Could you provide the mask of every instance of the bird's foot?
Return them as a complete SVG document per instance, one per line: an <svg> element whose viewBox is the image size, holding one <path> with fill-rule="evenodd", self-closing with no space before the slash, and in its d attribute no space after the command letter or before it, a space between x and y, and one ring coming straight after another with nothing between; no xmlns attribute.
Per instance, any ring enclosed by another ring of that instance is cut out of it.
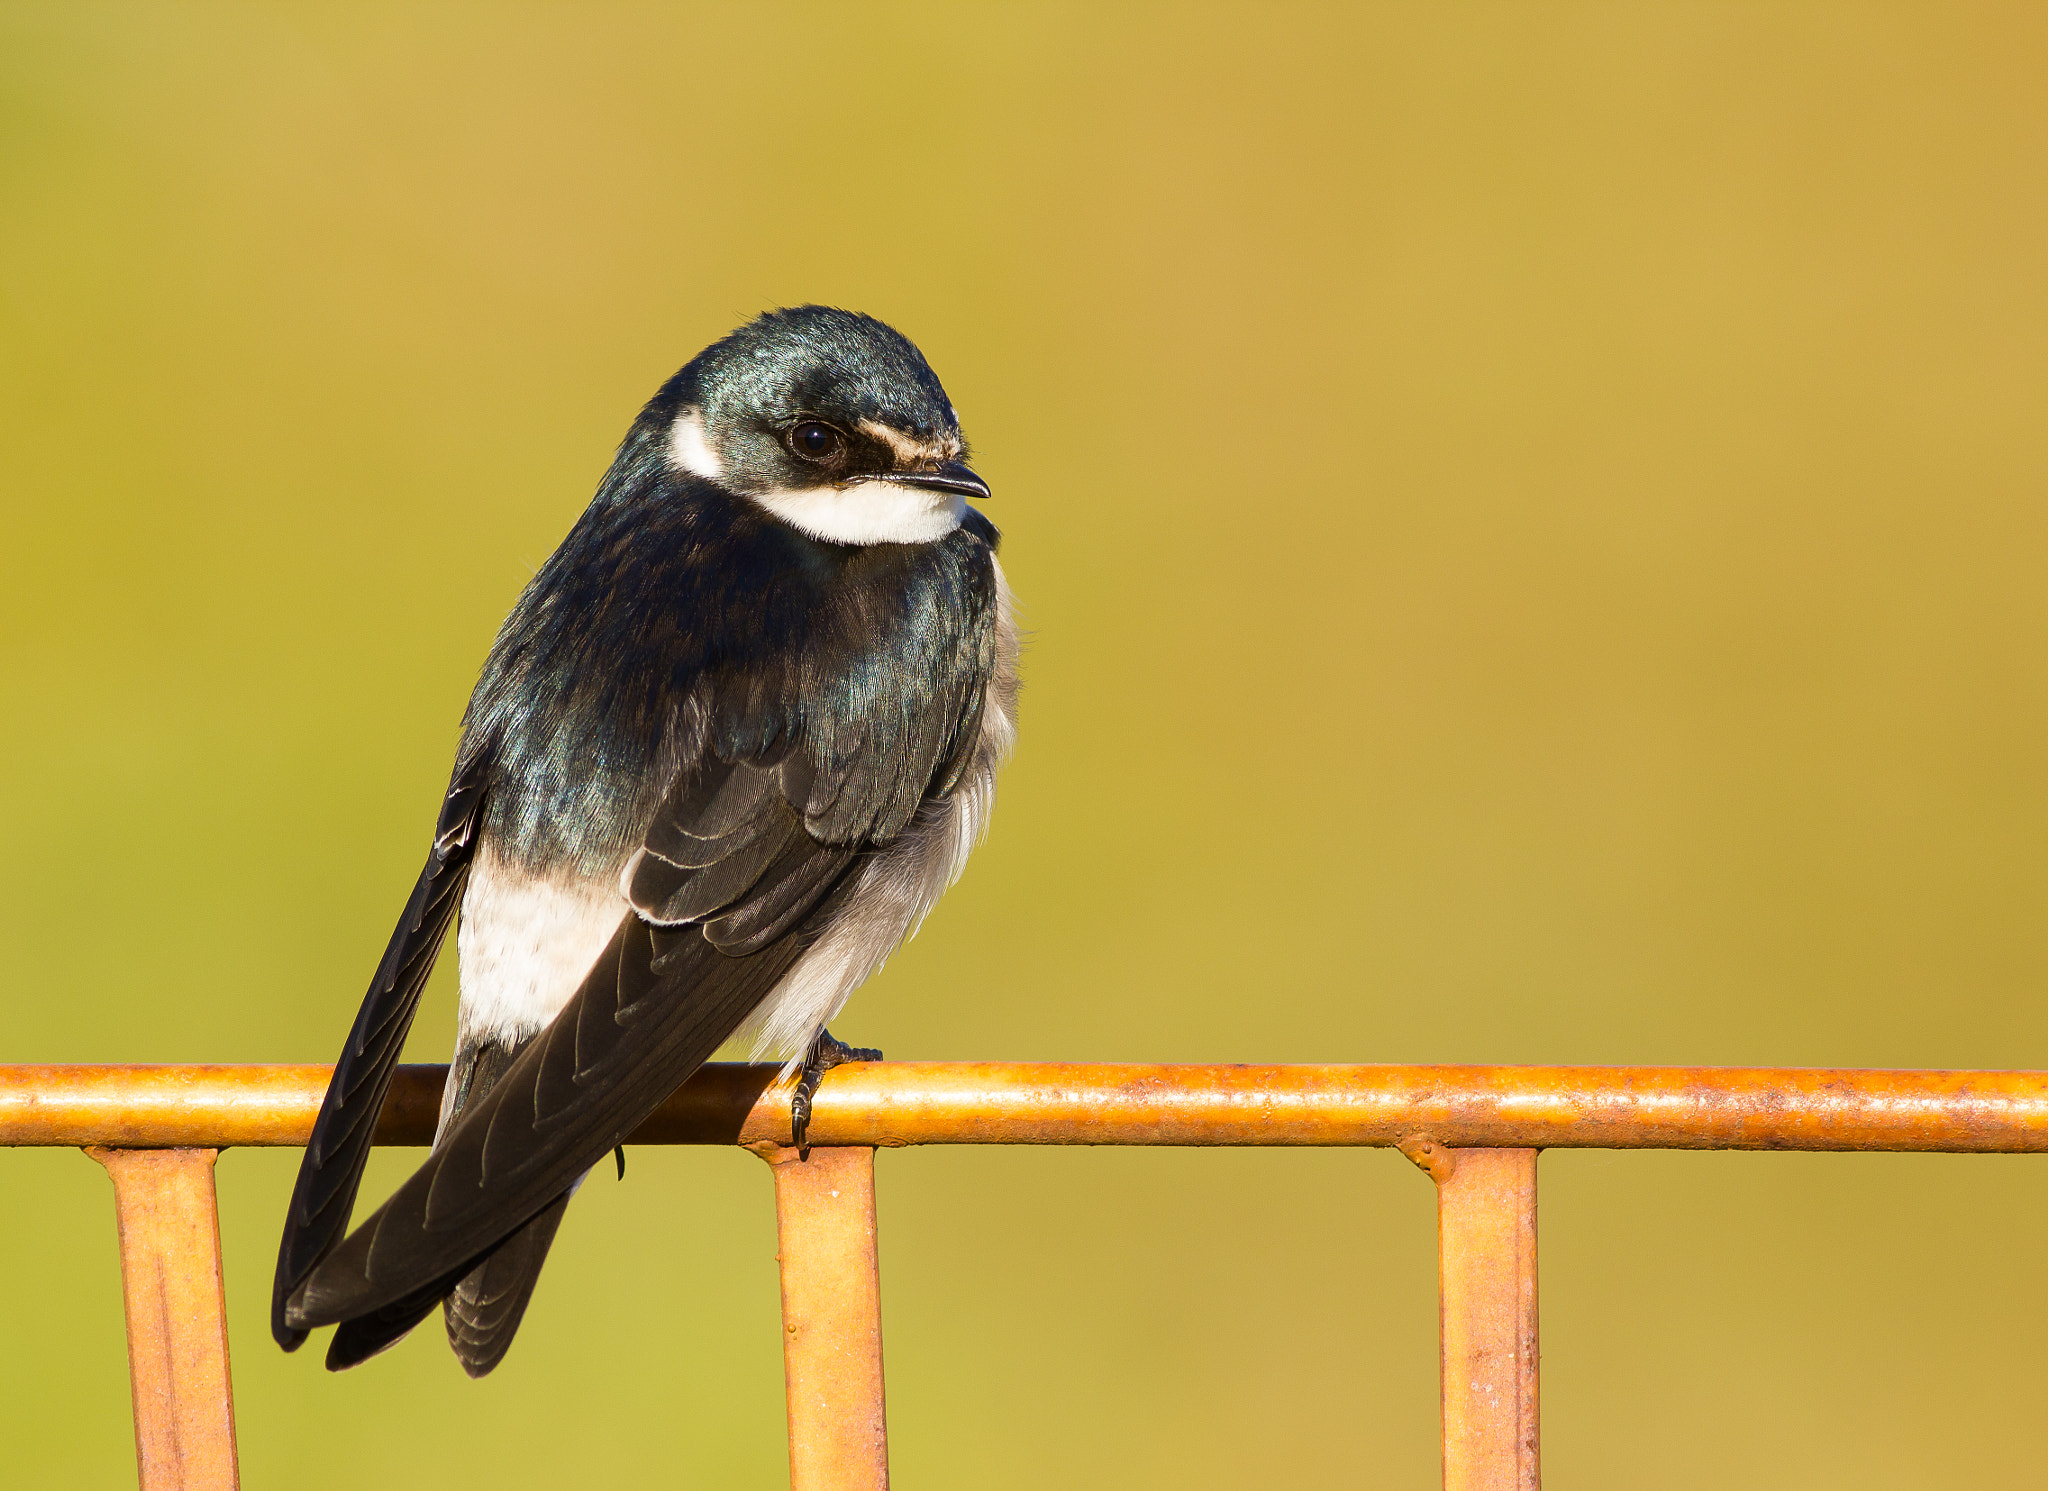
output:
<svg viewBox="0 0 2048 1491"><path fill-rule="evenodd" d="M836 1039L827 1030L821 1030L805 1059L791 1106L792 1143L798 1149L800 1161L808 1161L809 1147L806 1140L816 1089L823 1075L833 1067L850 1062L883 1061L883 1054L879 1049L850 1047Z"/></svg>

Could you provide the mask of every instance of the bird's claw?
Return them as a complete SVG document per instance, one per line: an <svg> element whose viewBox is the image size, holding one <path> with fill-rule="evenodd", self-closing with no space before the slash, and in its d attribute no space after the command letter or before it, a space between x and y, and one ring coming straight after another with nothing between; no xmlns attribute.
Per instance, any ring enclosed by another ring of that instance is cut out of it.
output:
<svg viewBox="0 0 2048 1491"><path fill-rule="evenodd" d="M826 1072L841 1064L884 1060L880 1049L849 1047L822 1029L805 1059L791 1105L792 1140L801 1161L807 1161L810 1147L806 1141L817 1086Z"/></svg>

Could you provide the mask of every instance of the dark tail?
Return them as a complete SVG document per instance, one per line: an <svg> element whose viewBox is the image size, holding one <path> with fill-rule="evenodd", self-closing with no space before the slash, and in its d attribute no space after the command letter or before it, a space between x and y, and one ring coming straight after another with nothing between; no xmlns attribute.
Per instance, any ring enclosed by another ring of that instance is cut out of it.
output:
<svg viewBox="0 0 2048 1491"><path fill-rule="evenodd" d="M338 1326L325 1360L329 1371L355 1366L397 1343L427 1317L438 1303L443 1307L451 1346L466 1372L474 1378L488 1374L505 1356L520 1324L571 1194L565 1193L467 1269ZM437 1147L463 1109L489 1092L531 1037L508 1046L488 1040L465 1045L456 1053L435 1141Z"/></svg>
<svg viewBox="0 0 2048 1491"><path fill-rule="evenodd" d="M504 1357L518 1328L570 1197L565 1194L507 1239L499 1248L466 1276L442 1302L449 1342L465 1371L474 1379L488 1374Z"/></svg>
<svg viewBox="0 0 2048 1491"><path fill-rule="evenodd" d="M488 1374L507 1355L570 1197L566 1194L510 1236L465 1275L453 1281L441 1281L407 1297L340 1324L330 1342L325 1365L336 1372L357 1365L402 1340L440 1304L444 1312L450 1344L465 1371L474 1379Z"/></svg>

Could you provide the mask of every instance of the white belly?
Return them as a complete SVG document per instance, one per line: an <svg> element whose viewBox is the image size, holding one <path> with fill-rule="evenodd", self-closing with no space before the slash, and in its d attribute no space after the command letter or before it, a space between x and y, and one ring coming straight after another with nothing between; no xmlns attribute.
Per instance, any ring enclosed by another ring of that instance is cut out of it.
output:
<svg viewBox="0 0 2048 1491"><path fill-rule="evenodd" d="M458 1043L484 1038L512 1045L546 1027L572 998L628 911L614 877L603 880L534 876L499 859L487 844L480 848L465 892L458 935L460 988Z"/></svg>

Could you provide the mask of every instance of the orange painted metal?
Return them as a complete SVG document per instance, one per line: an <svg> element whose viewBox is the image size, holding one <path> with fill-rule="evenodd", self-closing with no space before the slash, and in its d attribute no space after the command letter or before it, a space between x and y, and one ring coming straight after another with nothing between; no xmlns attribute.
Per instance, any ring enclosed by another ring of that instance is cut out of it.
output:
<svg viewBox="0 0 2048 1491"><path fill-rule="evenodd" d="M102 1145L111 1147L294 1146L306 1143L332 1070L328 1065L0 1066L0 1145ZM431 1139L445 1067L403 1067L380 1122L379 1139L385 1143L425 1143Z"/></svg>
<svg viewBox="0 0 2048 1491"><path fill-rule="evenodd" d="M1205 1066L891 1062L841 1066L824 1077L810 1130L817 1146L995 1143L1158 1145L1391 1145L1422 1131L1446 1146L2048 1152L2048 1073L2023 1072L1464 1066ZM327 1080L326 1066L0 1067L0 1144L295 1145L305 1141ZM630 1140L637 1143L789 1143L787 1090L767 1090L772 1069L723 1065L704 1068ZM402 1067L378 1131L380 1143L424 1144L431 1138L444 1068Z"/></svg>
<svg viewBox="0 0 2048 1491"><path fill-rule="evenodd" d="M115 1190L141 1491L232 1491L239 1483L213 1167L217 1152L209 1148L130 1150L94 1148L86 1152L108 1169Z"/></svg>
<svg viewBox="0 0 2048 1491"><path fill-rule="evenodd" d="M774 1168L792 1491L886 1491L889 1479L872 1148L813 1148L806 1162L793 1149L765 1143L754 1148Z"/></svg>
<svg viewBox="0 0 2048 1491"><path fill-rule="evenodd" d="M1438 1147L1425 1165L1438 1186L1443 1470L1444 1491L1539 1491L1536 1150L1491 1148L1444 1150Z"/></svg>
<svg viewBox="0 0 2048 1491"><path fill-rule="evenodd" d="M772 1068L708 1066L668 1100L628 1142L746 1144L776 1167L794 1487L806 1491L887 1486L872 1171L874 1147L936 1143L1400 1147L1439 1187L1446 1487L1459 1491L1533 1491L1538 1486L1535 1153L1544 1147L2048 1152L2048 1072L1425 1066L1195 1066L986 1063L850 1063L827 1074L814 1104L808 1165L789 1151L788 1089L771 1086ZM211 1170L215 1147L305 1143L330 1073L326 1066L0 1067L0 1145L85 1145L114 1175L120 1218L143 1487L235 1486L234 1443ZM445 1067L401 1067L377 1132L382 1144L427 1144L433 1132Z"/></svg>

